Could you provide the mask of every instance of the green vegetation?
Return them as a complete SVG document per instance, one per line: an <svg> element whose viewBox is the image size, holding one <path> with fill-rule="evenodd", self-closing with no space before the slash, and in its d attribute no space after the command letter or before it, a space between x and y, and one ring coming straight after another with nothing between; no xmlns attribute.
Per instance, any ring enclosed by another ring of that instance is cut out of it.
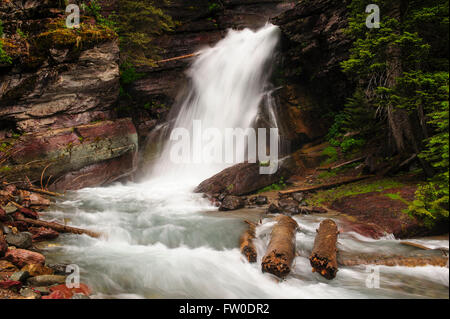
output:
<svg viewBox="0 0 450 319"><path fill-rule="evenodd" d="M47 30L36 37L35 42L39 49L46 49L54 47L59 48L82 49L93 45L99 43L117 38L117 35L114 30L108 27L100 25L96 25L85 23L81 23L79 28L68 29L65 25L65 19L59 18L51 21L47 26Z"/></svg>
<svg viewBox="0 0 450 319"><path fill-rule="evenodd" d="M283 177L281 177L279 181L279 182L271 184L271 185L265 187L257 192L257 193L261 193L269 191L276 191L284 189L287 186L285 182Z"/></svg>
<svg viewBox="0 0 450 319"><path fill-rule="evenodd" d="M0 22L0 64L10 64L12 63L12 59L11 58L5 51L3 47L3 38L2 40L3 34L3 27L1 19Z"/></svg>
<svg viewBox="0 0 450 319"><path fill-rule="evenodd" d="M176 24L169 15L165 13L158 6L166 2L163 0L145 0L141 1L127 0L119 0L119 11L111 15L109 19L113 21L114 26L119 35L121 52L121 62L136 65L154 65L155 60L159 58L160 49L154 43L155 37L159 36L165 32L169 32L173 30Z"/></svg>
<svg viewBox="0 0 450 319"><path fill-rule="evenodd" d="M309 198L305 199L307 204L313 206L318 206L325 203L330 203L337 199L344 197L373 192L380 192L385 190L400 187L404 185L399 182L392 179L379 179L381 180L371 181L372 182L365 181L344 185L338 187L333 189L319 191L313 194Z"/></svg>
<svg viewBox="0 0 450 319"><path fill-rule="evenodd" d="M328 157L322 164L322 165L326 165L334 162L338 160L338 152L336 148L332 146L327 146L322 152L323 155Z"/></svg>
<svg viewBox="0 0 450 319"><path fill-rule="evenodd" d="M448 161L449 143L448 127L449 117L448 109L449 89L449 4L448 0L423 0L395 1L381 0L376 2L380 7L381 15L380 28L368 29L365 24L367 15L364 10L371 0L353 0L349 6L350 12L349 28L345 31L354 41L350 58L342 63L343 70L357 85L352 97L348 99L344 109L336 115L334 124L330 129L327 137L331 145L341 148L342 153L356 150L371 140L378 139L392 155L398 154L404 157L414 153L419 154L424 171L430 177L428 183L420 187L416 193L416 200L409 205L409 213L422 219L430 225L442 218L448 218L449 204L449 165ZM426 167L431 166L435 172Z"/></svg>

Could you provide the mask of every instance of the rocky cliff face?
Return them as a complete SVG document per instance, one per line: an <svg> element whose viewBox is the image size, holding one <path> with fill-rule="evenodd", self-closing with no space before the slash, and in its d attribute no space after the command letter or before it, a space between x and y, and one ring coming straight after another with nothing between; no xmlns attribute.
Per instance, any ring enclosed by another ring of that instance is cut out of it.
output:
<svg viewBox="0 0 450 319"><path fill-rule="evenodd" d="M41 172L47 167L45 177L53 176L50 184L55 188L70 189L101 184L132 172L137 146L136 132L130 119L115 120L113 108L117 101L119 92L119 51L116 33L88 22L78 30L64 29L64 11L59 1L44 1L2 1L0 5L0 18L3 22L5 36L2 40L3 46L12 59L12 63L0 65L0 138L2 147L0 151L1 175L7 179L29 178L33 181L39 180ZM116 165L117 170L112 170L102 177L87 179L78 177L72 186L71 182L79 170L94 176L94 169L99 171L111 165Z"/></svg>
<svg viewBox="0 0 450 319"><path fill-rule="evenodd" d="M331 111L337 110L343 106L346 98L352 91L352 84L343 73L341 68L340 63L348 58L351 41L343 31L348 25L346 8L350 1L324 0L317 0L313 1L301 1L292 9L288 10L273 18L271 22L281 28L282 34L282 43L279 69L274 76L274 82L280 85L281 89L276 92L280 107L279 114L284 124L285 135L293 142L292 149L307 141L323 136L327 133L330 119L324 116Z"/></svg>

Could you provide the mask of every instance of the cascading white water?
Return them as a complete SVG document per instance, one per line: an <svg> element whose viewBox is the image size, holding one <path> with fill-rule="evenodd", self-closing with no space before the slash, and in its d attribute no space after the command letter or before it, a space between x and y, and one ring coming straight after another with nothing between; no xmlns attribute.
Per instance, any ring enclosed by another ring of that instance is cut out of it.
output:
<svg viewBox="0 0 450 319"><path fill-rule="evenodd" d="M279 28L269 24L257 31L246 29L240 31L230 30L227 36L213 47L202 50L188 71L188 76L190 80L190 89L181 102L180 110L171 128L185 128L189 131L191 138L191 145L200 145L206 143L201 134L194 133L193 121L199 121L203 130L214 128L221 132L223 137L226 128L251 128L254 124L260 107L269 88L268 78L270 74L270 62L279 38ZM178 179L189 176L197 183L230 165L224 162L216 163L210 160L197 165L192 163L186 164L172 163L170 153L174 142L167 142L159 160L152 171L152 176L163 176ZM203 148L191 147L191 159L195 157L202 158ZM273 117L273 110L268 110L271 117L271 125L276 126L276 121ZM235 148L236 159L242 153L241 149Z"/></svg>
<svg viewBox="0 0 450 319"><path fill-rule="evenodd" d="M49 262L77 264L81 270L81 281L92 287L96 297L135 298L337 298L439 297L448 298L449 269L438 267L380 267L380 289L371 289L366 286L367 273L365 267L342 267L333 281L327 281L311 271L307 257L312 248L316 228L323 217L310 216L294 217L301 227L295 238L298 252L292 274L279 284L270 275L261 273L260 264L273 222L265 219L257 229L258 262L253 264L246 262L239 252L238 239L245 227L242 219L259 220L261 211L251 210L246 212L221 214L198 194L190 192L201 179L220 170L224 165L177 166L167 158L168 144L152 176L143 183L119 184L103 188L88 188L69 194L55 206L54 210L46 214L47 219L60 221L69 219L72 225L102 232L106 237L96 239L85 236L61 235L59 241L62 246L43 246ZM232 31L213 48L204 50L194 63L189 72L192 82L192 89L182 106L175 125L189 128L194 119L201 119L206 127L248 127L252 125L262 99L268 98L267 87L267 66L278 39L276 27L269 25L256 32L250 30ZM339 251L357 253L382 251L397 254L407 253L411 249L392 239L372 240L350 233L339 235ZM448 241L431 241L427 239L420 244L448 248Z"/></svg>

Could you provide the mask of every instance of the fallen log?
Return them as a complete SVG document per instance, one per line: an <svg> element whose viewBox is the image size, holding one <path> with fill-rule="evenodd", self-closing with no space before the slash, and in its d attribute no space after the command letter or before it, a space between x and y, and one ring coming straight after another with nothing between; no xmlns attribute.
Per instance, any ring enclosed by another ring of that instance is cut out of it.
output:
<svg viewBox="0 0 450 319"><path fill-rule="evenodd" d="M343 162L345 163L338 164L334 166L326 167L318 167L317 170L324 170L331 171L338 168L351 164L362 161L363 160L367 157L366 156L363 156L356 158L349 161Z"/></svg>
<svg viewBox="0 0 450 319"><path fill-rule="evenodd" d="M270 242L265 255L262 260L261 267L262 265L262 272L268 272L282 278L288 275L291 270L292 263L295 257L295 234L299 224L289 216L281 215L276 217L277 222L272 229Z"/></svg>
<svg viewBox="0 0 450 319"><path fill-rule="evenodd" d="M17 220L22 221L35 226L41 226L49 228L54 230L60 233L87 234L86 235L96 238L100 237L101 234L96 232L82 229L63 225L53 222L48 222L40 220L36 220L28 218L23 217L19 217Z"/></svg>
<svg viewBox="0 0 450 319"><path fill-rule="evenodd" d="M240 239L240 249L241 253L245 256L249 263L253 263L256 262L257 258L257 253L256 248L253 242L255 238L255 230L256 226L255 224L248 221L245 222L249 225L249 226L241 236Z"/></svg>
<svg viewBox="0 0 450 319"><path fill-rule="evenodd" d="M374 175L363 175L365 176L354 177L331 183L325 184L316 185L308 187L299 187L283 191L279 191L279 195L284 195L299 192L309 192L319 190L332 188L346 184L355 182L374 177Z"/></svg>
<svg viewBox="0 0 450 319"><path fill-rule="evenodd" d="M337 255L337 241L338 229L336 223L330 219L326 219L320 223L314 243L313 250L309 258L313 272L319 272L324 277L329 280L334 278L338 270Z"/></svg>
<svg viewBox="0 0 450 319"><path fill-rule="evenodd" d="M179 56L162 60L157 61L154 63L164 63L166 62L178 60L196 56L200 54L200 52L196 52L196 53L189 54L181 56Z"/></svg>
<svg viewBox="0 0 450 319"><path fill-rule="evenodd" d="M359 256L351 258L343 258L339 260L339 265L346 266L371 265L397 266L412 267L420 267L429 265L434 266L444 267L448 267L448 257L440 256L400 256L394 255L382 256L378 255L372 256L367 255L365 256Z"/></svg>
<svg viewBox="0 0 450 319"><path fill-rule="evenodd" d="M49 191L47 190L37 188L27 187L19 187L20 189L25 190L30 192L34 192L38 193L55 197L63 196L63 194L58 193Z"/></svg>

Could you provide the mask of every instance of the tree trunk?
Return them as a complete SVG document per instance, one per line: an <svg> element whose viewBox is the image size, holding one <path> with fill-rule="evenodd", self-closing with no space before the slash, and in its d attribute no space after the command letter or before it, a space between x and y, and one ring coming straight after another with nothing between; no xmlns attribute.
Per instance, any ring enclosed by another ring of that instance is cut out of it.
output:
<svg viewBox="0 0 450 319"><path fill-rule="evenodd" d="M265 255L261 264L263 272L268 272L282 278L288 275L291 270L292 263L295 257L295 236L298 226L297 222L290 217L281 214L280 216L276 217L277 223L273 228L271 234L271 239Z"/></svg>
<svg viewBox="0 0 450 319"><path fill-rule="evenodd" d="M332 279L335 277L338 270L337 257L337 241L338 229L336 223L330 219L326 219L320 223L314 243L314 247L309 259L310 263L313 268L313 272L317 271L324 277L327 279Z"/></svg>
<svg viewBox="0 0 450 319"><path fill-rule="evenodd" d="M86 230L68 226L62 225L57 223L31 219L30 218L20 217L21 218L17 218L17 220L25 222L32 225L46 227L55 230L60 233L86 234L87 235L96 238L100 237L100 234L93 231Z"/></svg>
<svg viewBox="0 0 450 319"><path fill-rule="evenodd" d="M256 262L257 258L257 252L254 244L253 241L255 238L255 229L256 225L252 223L248 222L248 229L244 230L246 231L241 235L240 240L240 249L241 253L245 256L249 263L253 263Z"/></svg>

